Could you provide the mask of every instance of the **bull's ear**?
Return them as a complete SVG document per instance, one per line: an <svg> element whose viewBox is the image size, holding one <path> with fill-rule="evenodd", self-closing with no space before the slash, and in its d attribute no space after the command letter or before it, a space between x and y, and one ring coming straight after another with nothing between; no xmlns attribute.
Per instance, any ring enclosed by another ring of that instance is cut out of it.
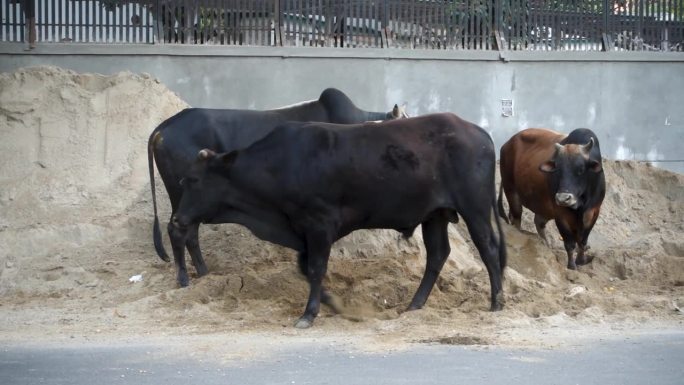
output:
<svg viewBox="0 0 684 385"><path fill-rule="evenodd" d="M602 171L602 165L600 161L590 160L588 166L589 170L593 172L598 173Z"/></svg>
<svg viewBox="0 0 684 385"><path fill-rule="evenodd" d="M226 168L230 168L234 162L237 157L238 153L237 151L232 151L232 152L220 155L218 159L221 165Z"/></svg>
<svg viewBox="0 0 684 385"><path fill-rule="evenodd" d="M556 165L555 161L551 160L542 163L539 167L540 171L550 173L556 171Z"/></svg>
<svg viewBox="0 0 684 385"><path fill-rule="evenodd" d="M395 104L392 110L392 117L395 118L395 119L400 117L401 113L399 106L396 104Z"/></svg>
<svg viewBox="0 0 684 385"><path fill-rule="evenodd" d="M396 103L392 111L392 117L395 119L408 118L409 116L406 111L406 107L407 105L405 102L402 106L398 106Z"/></svg>
<svg viewBox="0 0 684 385"><path fill-rule="evenodd" d="M213 151L209 149L203 149L199 151L198 155L198 159L201 160L205 160L213 158L216 156L216 153Z"/></svg>

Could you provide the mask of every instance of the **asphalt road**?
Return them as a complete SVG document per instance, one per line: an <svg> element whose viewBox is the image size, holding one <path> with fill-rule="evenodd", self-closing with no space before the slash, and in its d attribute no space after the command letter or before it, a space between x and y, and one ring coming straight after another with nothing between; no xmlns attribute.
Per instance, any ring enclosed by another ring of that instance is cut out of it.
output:
<svg viewBox="0 0 684 385"><path fill-rule="evenodd" d="M313 343L291 349L280 350L277 354L237 359L219 359L193 354L184 355L182 345L144 344L132 346L91 346L87 344L59 347L22 346L15 344L0 349L0 384L68 384L72 385L111 384L204 384L449 384L583 384L621 384L684 384L684 333L667 333L604 341L593 341L573 344L571 348L535 349L522 349L495 347L441 345L418 345L403 352L355 353L345 348Z"/></svg>

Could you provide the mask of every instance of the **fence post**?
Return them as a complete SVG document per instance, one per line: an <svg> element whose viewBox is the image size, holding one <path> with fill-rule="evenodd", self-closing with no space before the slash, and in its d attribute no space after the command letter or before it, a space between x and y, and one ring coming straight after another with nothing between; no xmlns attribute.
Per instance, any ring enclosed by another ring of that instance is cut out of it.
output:
<svg viewBox="0 0 684 385"><path fill-rule="evenodd" d="M275 46L283 46L283 40L281 24L281 7L280 0L274 0L274 13L273 18L274 22L274 26Z"/></svg>
<svg viewBox="0 0 684 385"><path fill-rule="evenodd" d="M609 10L610 4L609 0L603 0L603 31L602 35L603 39L603 51L609 51L610 49L611 42L609 30Z"/></svg>
<svg viewBox="0 0 684 385"><path fill-rule="evenodd" d="M153 10L150 14L153 20L153 35L152 33L153 44L158 44L161 39L160 36L160 22L161 12L160 8L161 8L159 0L154 0Z"/></svg>
<svg viewBox="0 0 684 385"><path fill-rule="evenodd" d="M503 51L506 49L505 44L505 35L502 27L503 25L503 8L502 0L493 0L494 8L494 19L491 24L493 29L496 45L497 51Z"/></svg>

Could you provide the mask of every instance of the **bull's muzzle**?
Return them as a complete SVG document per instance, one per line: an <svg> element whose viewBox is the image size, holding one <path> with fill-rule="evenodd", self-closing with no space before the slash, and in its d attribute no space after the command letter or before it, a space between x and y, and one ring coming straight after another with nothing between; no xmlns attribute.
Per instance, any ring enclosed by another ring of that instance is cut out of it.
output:
<svg viewBox="0 0 684 385"><path fill-rule="evenodd" d="M575 208L577 204L577 199L575 195L571 193L562 193L558 192L555 196L556 203L560 206L566 207Z"/></svg>

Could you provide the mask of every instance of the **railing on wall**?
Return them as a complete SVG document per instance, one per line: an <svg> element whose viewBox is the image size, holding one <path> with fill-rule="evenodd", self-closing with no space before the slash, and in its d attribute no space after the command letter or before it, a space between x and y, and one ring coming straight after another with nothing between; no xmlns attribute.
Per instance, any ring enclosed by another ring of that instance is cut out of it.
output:
<svg viewBox="0 0 684 385"><path fill-rule="evenodd" d="M585 51L618 50L684 51L684 0L364 0L120 0L0 0L0 41L25 41L25 25L22 2L34 1L38 42L134 43L344 47L471 50L572 50Z"/></svg>
<svg viewBox="0 0 684 385"><path fill-rule="evenodd" d="M34 2L34 9L36 21L36 41L41 42L129 43L153 43L155 39L154 34L155 16L148 4L156 1L139 2L125 1L57 0L29 0ZM0 41L26 41L25 23L22 4L25 0L0 0L2 19L0 26Z"/></svg>

